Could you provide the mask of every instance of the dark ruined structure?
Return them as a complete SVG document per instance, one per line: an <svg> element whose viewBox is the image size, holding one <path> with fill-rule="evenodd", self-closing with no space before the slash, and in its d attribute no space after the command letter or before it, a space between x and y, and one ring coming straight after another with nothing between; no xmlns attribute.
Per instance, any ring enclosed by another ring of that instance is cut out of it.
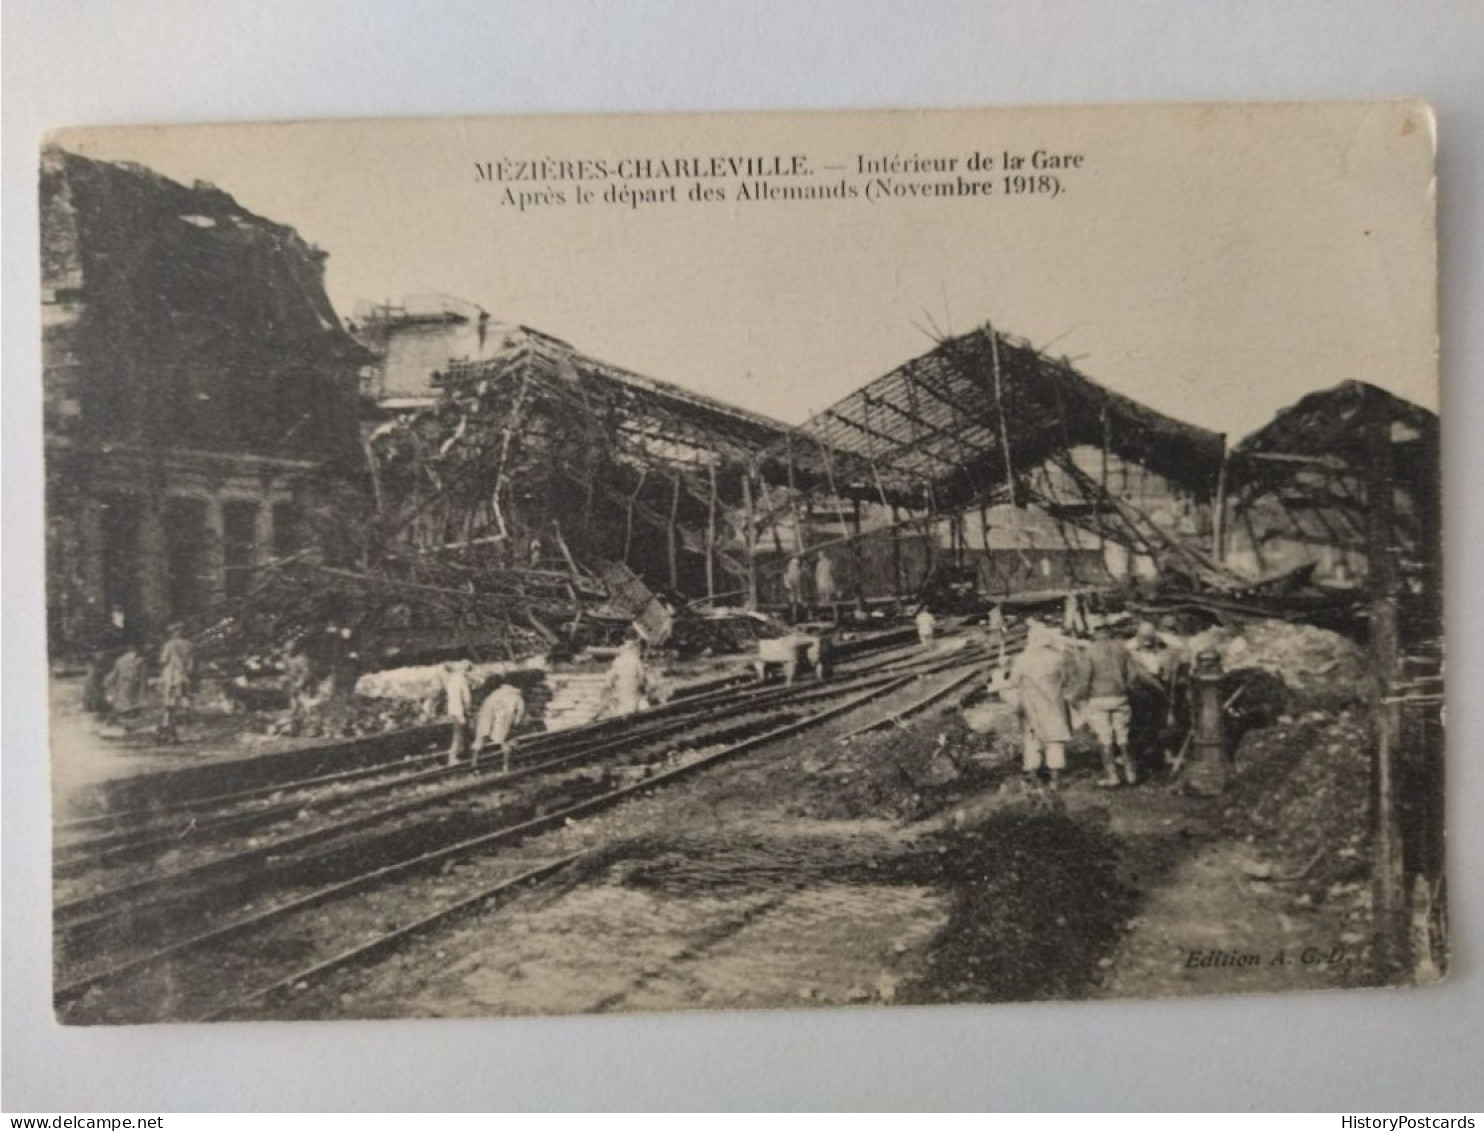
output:
<svg viewBox="0 0 1484 1131"><path fill-rule="evenodd" d="M141 638L249 588L264 562L295 549L303 510L321 473L352 468L359 459L355 418L356 372L367 358L341 327L323 289L324 254L286 227L252 214L210 185L183 186L139 166L101 162L52 149L43 155L41 185L45 421L47 463L49 618L54 649L88 646L111 626Z"/></svg>
<svg viewBox="0 0 1484 1131"><path fill-rule="evenodd" d="M1226 549L1228 561L1254 576L1312 566L1315 578L1338 586L1365 578L1368 570L1367 515L1372 458L1367 435L1379 422L1389 440L1392 490L1393 543L1410 586L1419 593L1441 594L1440 430L1437 415L1375 386L1351 381L1307 395L1237 445L1231 454L1231 522Z"/></svg>
<svg viewBox="0 0 1484 1131"><path fill-rule="evenodd" d="M741 601L749 590L747 514L754 515L753 537L768 506L769 483L787 481L786 460L759 455L790 433L781 423L599 361L548 335L521 326L492 329L488 357L452 360L436 380L443 397L424 411L393 414L367 438L381 523L392 533L388 543L425 555L439 555L501 569L574 571L616 563L683 594ZM797 472L810 485L823 481L820 458L812 455Z"/></svg>
<svg viewBox="0 0 1484 1131"><path fill-rule="evenodd" d="M1446 945L1446 899L1444 889L1443 647L1440 430L1437 415L1370 384L1349 381L1304 397L1238 446L1232 456L1234 554L1248 557L1248 568L1291 570L1365 597L1363 624L1367 640L1372 757L1369 806L1372 832L1371 899L1377 928L1375 962L1384 972L1407 970L1415 956Z"/></svg>
<svg viewBox="0 0 1484 1131"><path fill-rule="evenodd" d="M442 394L436 404L384 395L369 406L367 453L374 479L380 547L494 577L492 570L582 574L623 567L686 598L753 606L783 603L782 575L789 557L830 555L844 600L892 602L912 595L942 563L971 564L986 591L1022 592L1172 573L1235 586L1237 581L1208 553L1223 461L1223 437L1162 416L1087 379L1069 366L989 328L946 341L796 428L609 365L535 330L479 321L478 357L451 357L432 383Z"/></svg>
<svg viewBox="0 0 1484 1131"><path fill-rule="evenodd" d="M42 168L51 625L58 646L85 645L118 620L145 635L178 617L205 624L272 611L272 638L325 620L389 638L393 649L479 639L524 652L626 591L610 613L631 620L651 589L670 590L670 604L781 605L787 560L829 555L842 600L891 603L910 598L947 566L985 595L1045 592L1159 579L1187 589L1239 594L1257 578L1309 564L1331 579L1364 572L1363 461L1345 446L1362 385L1310 396L1228 454L1224 437L1161 415L990 325L942 341L796 428L622 369L541 332L496 321L475 304L438 295L369 307L343 328L323 291L323 255L290 229L251 214L212 186L185 187L143 169L49 151ZM1436 417L1389 398L1399 488L1394 502L1405 573L1430 594L1436 569ZM295 557L312 533L326 553ZM293 559L293 575L266 567Z"/></svg>

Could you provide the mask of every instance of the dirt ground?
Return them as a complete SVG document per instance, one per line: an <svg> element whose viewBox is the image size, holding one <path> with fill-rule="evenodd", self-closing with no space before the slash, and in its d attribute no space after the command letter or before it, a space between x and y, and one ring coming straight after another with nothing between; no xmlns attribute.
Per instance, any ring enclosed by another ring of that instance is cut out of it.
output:
<svg viewBox="0 0 1484 1131"><path fill-rule="evenodd" d="M533 862L588 847L594 854L556 881L420 941L374 969L346 971L273 1009L273 1016L437 1016L1116 997L1327 988L1378 983L1369 959L1370 914L1365 876L1365 731L1361 716L1341 708L1288 717L1245 736L1232 789L1216 800L1186 796L1156 782L1111 791L1095 788L1096 759L1085 736L1074 744L1066 788L1055 796L1022 784L1013 742L968 728L957 704L950 700L931 713L843 743L838 739L862 721L856 716L765 749L522 847Z"/></svg>

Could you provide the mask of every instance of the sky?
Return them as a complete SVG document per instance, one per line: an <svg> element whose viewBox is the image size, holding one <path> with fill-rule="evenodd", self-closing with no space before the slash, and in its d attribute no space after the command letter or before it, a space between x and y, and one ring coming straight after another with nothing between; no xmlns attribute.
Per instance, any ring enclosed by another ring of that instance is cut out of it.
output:
<svg viewBox="0 0 1484 1131"><path fill-rule="evenodd" d="M1418 104L1303 106L406 120L67 131L52 140L89 157L136 161L182 182L211 181L253 212L289 226L328 252L326 289L345 316L361 301L442 292L482 305L496 320L538 327L606 361L796 423L933 345L932 337L988 324L1070 359L1086 375L1168 414L1239 439L1307 392L1348 379L1369 381L1436 410L1436 273L1430 116ZM588 181L596 199L578 205L573 181L488 183L475 175L478 162L674 159L776 154L804 160L809 173L791 184L868 186L861 159L954 158L952 173L901 171L887 176L894 186L962 178L992 184L990 196L740 202L737 177L706 178L729 199L695 203L685 198L696 178ZM1057 195L1005 193L1003 155L1037 152L1068 156ZM604 189L673 186L678 200L635 207L602 200ZM561 191L566 202L518 208L502 202L504 189ZM968 170L970 154L990 156L990 172Z"/></svg>

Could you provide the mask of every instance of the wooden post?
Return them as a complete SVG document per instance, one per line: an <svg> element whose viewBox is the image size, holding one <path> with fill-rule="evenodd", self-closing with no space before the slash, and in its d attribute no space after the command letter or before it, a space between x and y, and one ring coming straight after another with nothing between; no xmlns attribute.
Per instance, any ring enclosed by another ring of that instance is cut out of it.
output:
<svg viewBox="0 0 1484 1131"><path fill-rule="evenodd" d="M857 595L863 602L866 596L866 571L862 533L862 510L860 497L853 497L852 531L854 539L853 544L856 572Z"/></svg>
<svg viewBox="0 0 1484 1131"><path fill-rule="evenodd" d="M254 521L254 540L253 551L254 583L261 580L263 572L271 565L275 557L274 508L271 494L265 493L258 503Z"/></svg>
<svg viewBox="0 0 1484 1131"><path fill-rule="evenodd" d="M169 572L169 556L164 514L165 499L152 491L140 497L134 554L136 604L126 603L128 618L147 635L161 634L174 613ZM219 598L220 577L215 565L220 559L220 526L210 526L210 510L208 505L207 526L202 530L203 548L202 560L211 574L208 584L211 601ZM136 643L144 644L136 632ZM220 518L219 504L215 515Z"/></svg>
<svg viewBox="0 0 1484 1131"><path fill-rule="evenodd" d="M716 514L717 506L717 475L715 461L708 461L709 489L706 540L706 583L708 600L714 600L716 594L715 577Z"/></svg>
<svg viewBox="0 0 1484 1131"><path fill-rule="evenodd" d="M858 540L855 536L859 534L859 502L856 502L856 522L853 535L847 519L843 498L838 489L833 470L833 461L829 450L821 440L818 445L824 465L831 494L834 498L836 514L841 528L841 533L849 545L850 549L857 592L861 591L863 568L860 548Z"/></svg>
<svg viewBox="0 0 1484 1131"><path fill-rule="evenodd" d="M979 510L979 517L981 525L981 543L984 556L981 570L977 572L983 578L984 591L987 596L991 592L995 576L990 540L990 527L987 504L981 503Z"/></svg>
<svg viewBox="0 0 1484 1131"><path fill-rule="evenodd" d="M895 598L900 601L902 594L902 586L903 582L900 537L900 522L898 506L893 502L890 507L892 516L891 536L893 567L893 585Z"/></svg>
<svg viewBox="0 0 1484 1131"><path fill-rule="evenodd" d="M1003 400L1003 384L998 335L992 326L987 325L986 330L990 338L992 371L994 395L1009 498L1012 507L1019 507Z"/></svg>
<svg viewBox="0 0 1484 1131"><path fill-rule="evenodd" d="M807 534L798 508L793 450L793 438L791 432L787 439L786 452L787 477L789 496L789 504L795 528L795 552L801 555L807 550Z"/></svg>
<svg viewBox="0 0 1484 1131"><path fill-rule="evenodd" d="M206 535L204 563L206 571L207 601L213 605L226 595L226 568L227 560L224 509L221 497L214 493L207 498L205 507ZM167 587L165 606L174 615L174 600ZM162 574L169 575L163 554L161 560ZM154 513L161 516L162 511L158 509Z"/></svg>
<svg viewBox="0 0 1484 1131"><path fill-rule="evenodd" d="M639 495L642 491L648 471L647 467L641 467L638 479L633 492L629 497L626 512L626 520L623 558L625 565L629 563L633 530L634 511Z"/></svg>
<svg viewBox="0 0 1484 1131"><path fill-rule="evenodd" d="M938 525L941 519L935 503L931 507L928 517L923 520L922 527L925 561L922 576L918 584L919 588L931 578L936 568L938 555Z"/></svg>
<svg viewBox="0 0 1484 1131"><path fill-rule="evenodd" d="M745 520L744 540L746 564L746 607L750 610L756 610L759 598L756 562L756 545L757 537L754 493L752 483L752 467L743 468L742 484Z"/></svg>
<svg viewBox="0 0 1484 1131"><path fill-rule="evenodd" d="M1369 631L1370 695L1374 734L1372 903L1374 919L1376 960L1383 977L1390 980L1407 969L1409 936L1407 897L1403 863L1398 780L1401 708L1394 695L1399 653L1399 623L1397 601L1400 577L1394 542L1396 538L1391 420L1383 402L1367 390L1365 404L1365 467L1367 519L1368 586L1371 598Z"/></svg>
<svg viewBox="0 0 1484 1131"><path fill-rule="evenodd" d="M1111 442L1111 426L1107 404L1101 407L1100 418L1102 436L1101 441L1100 478L1099 482L1100 496L1097 505L1100 513L1108 496L1109 478L1109 450ZM1106 552L1106 539L1102 522L1099 522L1099 551Z"/></svg>
<svg viewBox="0 0 1484 1131"><path fill-rule="evenodd" d="M672 473L672 496L667 525L667 540L670 586L678 591L678 552L676 526L681 490L678 474Z"/></svg>
<svg viewBox="0 0 1484 1131"><path fill-rule="evenodd" d="M1218 473L1212 519L1212 556L1217 565L1221 565L1224 559L1225 537L1226 487L1228 454L1226 444L1226 434L1221 434L1222 453Z"/></svg>

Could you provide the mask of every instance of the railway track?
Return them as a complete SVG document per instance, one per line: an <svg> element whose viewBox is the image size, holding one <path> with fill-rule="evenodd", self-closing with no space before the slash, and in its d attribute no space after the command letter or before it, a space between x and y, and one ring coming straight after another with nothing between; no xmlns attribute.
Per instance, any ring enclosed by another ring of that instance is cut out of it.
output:
<svg viewBox="0 0 1484 1131"><path fill-rule="evenodd" d="M615 755L641 755L652 746L685 734L694 739L714 730L752 729L778 712L892 680L890 672L833 684L804 684L737 699L658 721L636 720L631 730L616 736L546 745L504 774L493 761L480 771L461 766L426 774L419 789L410 789L406 781L399 783L407 795L383 805L381 789L371 797L341 798L362 802L357 813L305 828L309 808L300 808L281 823L280 835L255 838L255 843L213 855L202 850L191 865L162 871L152 867L137 870L137 878L56 902L53 921L65 939L96 932L101 924L122 928L154 918L160 892L172 895L174 905L186 885L212 884L205 894L228 898L224 878L239 872L253 885L261 883L265 874L304 866L314 859L307 851L328 843L327 857L343 850L342 839L374 828L394 849L396 841L415 840L425 826L465 814L462 809L525 779L562 770L587 768ZM360 857L371 851L371 841L359 837L353 843ZM235 831L235 819L228 818L223 824Z"/></svg>
<svg viewBox="0 0 1484 1131"><path fill-rule="evenodd" d="M151 857L233 835L243 835L274 824L362 803L386 793L412 791L469 773L469 766L447 767L442 751L447 742L447 725L411 729L420 743L419 752L387 765L360 766L339 772L276 780L251 788L59 823L53 851L54 875L65 880L104 865ZM764 704L786 688L735 684L673 701L633 719L605 719L579 727L527 736L516 741L515 767L538 764L543 752L584 741L602 748L604 738L625 740L648 730L685 722L737 703ZM885 674L900 664L915 664L921 653L901 649L871 665L870 670ZM860 660L840 666L841 675L866 667ZM90 832L101 825L107 831Z"/></svg>
<svg viewBox="0 0 1484 1131"><path fill-rule="evenodd" d="M119 825L152 819L215 802L235 802L255 797L268 797L286 783L356 780L426 757L449 740L449 723L438 722L376 735L328 742L221 762L206 762L117 779L91 787L72 799L73 815L54 824L60 844L73 835L86 836L90 829L115 830ZM843 671L890 661L893 656L911 655L909 632L902 630L876 633L840 645L837 666ZM745 688L751 682L749 670L740 669L735 673L681 689L672 705L682 705ZM580 728L621 728L625 720L609 718Z"/></svg>
<svg viewBox="0 0 1484 1131"><path fill-rule="evenodd" d="M54 874L66 878L93 866L143 857L188 845L197 845L311 814L343 808L390 793L415 791L436 783L492 773L500 760L486 758L483 766L448 766L442 749L447 742L433 741L436 750L396 764L280 782L240 793L217 796L143 813L122 830L61 842L54 853ZM593 726L531 736L517 742L512 771L541 766L544 754L577 746L598 750L615 741L625 741L637 734L658 734L706 716L736 698L715 695L656 709L628 722L631 728L621 732L607 721Z"/></svg>
<svg viewBox="0 0 1484 1131"><path fill-rule="evenodd" d="M984 664L989 657L972 648L955 655L905 657L863 675L824 684L805 683L681 704L666 717L633 719L626 735L560 733L521 752L525 764L440 789L432 797L409 799L322 827L57 904L58 966L66 975L54 992L59 1009L80 1020L224 1016L240 1002L260 1001L304 983L306 968L316 977L395 947L399 939L494 902L573 863L567 856L531 860L520 855L521 843L736 754L801 731L939 672ZM386 919L387 890L435 872L431 887L442 902L408 924ZM337 954L318 955L323 938L366 939Z"/></svg>

